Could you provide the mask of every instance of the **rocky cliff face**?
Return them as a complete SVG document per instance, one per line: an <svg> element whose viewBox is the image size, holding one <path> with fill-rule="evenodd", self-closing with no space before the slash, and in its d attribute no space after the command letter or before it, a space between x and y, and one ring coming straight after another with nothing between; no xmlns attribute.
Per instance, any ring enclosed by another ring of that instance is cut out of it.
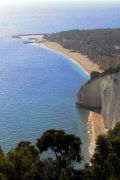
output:
<svg viewBox="0 0 120 180"><path fill-rule="evenodd" d="M120 72L117 73L109 74L108 74L102 77L98 77L94 79L91 80L81 87L81 88L78 93L77 98L78 96L78 101L77 103L80 107L88 109L102 114L104 121L104 123L105 127L109 129L114 127L116 123L116 122L120 121Z"/></svg>

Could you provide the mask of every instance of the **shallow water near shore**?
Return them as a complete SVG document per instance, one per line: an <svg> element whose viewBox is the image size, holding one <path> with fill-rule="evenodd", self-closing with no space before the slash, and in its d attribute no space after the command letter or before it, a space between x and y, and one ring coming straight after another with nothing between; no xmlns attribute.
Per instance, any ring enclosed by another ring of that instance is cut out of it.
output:
<svg viewBox="0 0 120 180"><path fill-rule="evenodd" d="M78 66L67 59L63 56L56 53L48 50L40 46L36 46L31 44L25 44L21 41L10 38L3 38L2 43L4 42L4 46L1 50L2 59L0 59L1 66L0 67L1 76L0 77L0 97L1 101L0 106L0 143L3 148L7 151L11 148L15 146L18 141L23 140L29 140L35 143L35 140L46 130L51 128L62 129L68 133L72 133L76 135L81 137L82 141L85 141L83 148L88 145L88 140L86 127L87 115L85 111L77 109L75 105L76 99L76 94L81 84L83 84L88 78L88 77ZM5 54L4 50L5 46L7 50Z"/></svg>
<svg viewBox="0 0 120 180"><path fill-rule="evenodd" d="M51 128L62 129L68 133L72 133L81 137L83 154L86 160L88 156L88 149L89 141L87 129L87 122L88 112L83 110L78 109L75 105L76 99L76 94L82 84L86 82L89 77L75 64L67 59L63 56L42 47L30 44L25 44L20 40L11 38L13 35L22 34L54 32L63 30L79 28L84 29L95 28L116 27L118 26L117 19L119 12L116 16L117 11L113 11L111 21L105 23L105 18L100 21L97 20L101 17L101 11L97 15L95 19L95 12L77 9L76 11L70 10L68 11L64 10L60 11L54 10L50 11L36 8L38 10L31 12L32 11L27 12L23 7L23 10L17 9L6 11L0 11L0 144L6 152L11 148L16 146L17 142L24 140L28 140L34 142L46 130ZM109 10L103 12L105 17L109 16ZM95 21L91 26L91 20ZM89 18L86 14L90 14Z"/></svg>

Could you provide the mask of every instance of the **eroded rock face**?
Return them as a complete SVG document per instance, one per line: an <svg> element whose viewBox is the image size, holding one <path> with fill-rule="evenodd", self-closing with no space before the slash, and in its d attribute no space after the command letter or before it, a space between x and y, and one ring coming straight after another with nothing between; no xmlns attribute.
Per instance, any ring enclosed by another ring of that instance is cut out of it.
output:
<svg viewBox="0 0 120 180"><path fill-rule="evenodd" d="M104 119L104 123L106 128L113 128L118 121L120 121L120 71L119 73L115 73L110 75L109 74L102 77L99 77L92 80L88 83L87 83L82 87L78 93L78 103L80 106L81 107L86 108L93 111L101 113Z"/></svg>
<svg viewBox="0 0 120 180"><path fill-rule="evenodd" d="M78 100L77 104L81 106L79 107L87 108L85 109L91 110L95 112L99 112L100 114L101 110L101 90L100 88L101 78L96 78L98 79L95 79L88 83L88 82L84 85L83 85L77 95L78 99Z"/></svg>
<svg viewBox="0 0 120 180"><path fill-rule="evenodd" d="M102 107L102 114L104 118L104 122L106 127L111 128L113 128L118 121L120 121L120 73L116 73L118 74L108 75L106 76L102 79L101 84L101 91Z"/></svg>

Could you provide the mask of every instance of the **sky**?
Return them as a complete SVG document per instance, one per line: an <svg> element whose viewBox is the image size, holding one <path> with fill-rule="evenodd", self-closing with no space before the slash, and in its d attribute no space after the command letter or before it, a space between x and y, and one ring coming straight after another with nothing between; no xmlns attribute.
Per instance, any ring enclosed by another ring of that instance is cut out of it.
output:
<svg viewBox="0 0 120 180"><path fill-rule="evenodd" d="M69 4L73 5L72 4L88 5L108 5L106 4L111 5L116 5L120 3L120 0L0 0L0 7L5 6L13 5L28 4L37 4L35 3L44 4L64 4L71 5Z"/></svg>

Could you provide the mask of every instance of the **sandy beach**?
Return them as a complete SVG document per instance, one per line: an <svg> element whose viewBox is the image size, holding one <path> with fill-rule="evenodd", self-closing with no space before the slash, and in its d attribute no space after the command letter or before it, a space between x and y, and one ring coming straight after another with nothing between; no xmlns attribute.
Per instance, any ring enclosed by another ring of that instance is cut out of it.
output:
<svg viewBox="0 0 120 180"><path fill-rule="evenodd" d="M31 41L32 39L32 43L36 43L41 45L44 47L54 51L65 56L66 57L70 60L72 61L82 68L87 75L90 76L90 73L93 71L97 71L101 72L103 71L99 69L99 66L91 61L90 60L88 57L82 54L74 52L72 52L68 49L63 48L61 45L55 42L51 42L46 40L47 39L43 39L43 36L35 38L29 35L25 36L25 37L21 35L16 38L21 38L26 40L26 38L30 40ZM97 137L101 134L104 134L106 130L105 129L102 116L99 114L92 112L89 113L88 121L88 125L89 143L89 158L91 158L94 153L94 152L96 145L96 141Z"/></svg>
<svg viewBox="0 0 120 180"><path fill-rule="evenodd" d="M93 156L96 145L96 141L98 136L102 134L105 134L106 130L104 126L104 124L103 119L101 115L93 112L91 112L89 113L88 122L88 132L90 140L89 143L90 141L89 148L89 158L91 158Z"/></svg>
<svg viewBox="0 0 120 180"><path fill-rule="evenodd" d="M36 43L40 43L41 44L47 48L48 48L57 52L65 56L75 63L79 65L89 76L92 71L97 71L102 72L99 68L99 66L91 61L90 60L87 56L80 54L82 53L73 52L68 49L63 48L61 45L55 42L52 42L41 39L38 38L36 41Z"/></svg>
<svg viewBox="0 0 120 180"><path fill-rule="evenodd" d="M64 48L59 44L55 42L52 42L44 40L40 38L41 39L37 38L39 39L35 40L35 43L42 44L44 47L59 53L65 56L71 60L75 63L79 65L85 72L87 74L90 76L90 73L93 71L97 71L101 72L103 71L99 69L99 66L91 61L90 60L87 56L80 54L81 53L72 52L69 50ZM92 112L89 113L88 121L88 125L89 143L89 158L91 158L94 153L94 152L96 145L96 140L99 135L105 133L105 129L102 116L96 113Z"/></svg>

